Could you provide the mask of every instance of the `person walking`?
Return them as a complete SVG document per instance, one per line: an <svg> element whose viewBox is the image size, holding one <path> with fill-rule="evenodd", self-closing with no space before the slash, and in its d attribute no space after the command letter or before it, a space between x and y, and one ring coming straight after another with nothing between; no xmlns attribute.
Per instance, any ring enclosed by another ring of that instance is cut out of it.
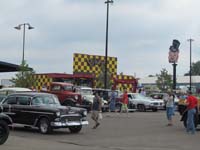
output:
<svg viewBox="0 0 200 150"><path fill-rule="evenodd" d="M198 101L196 97L192 95L192 93L190 90L188 93L187 101L186 99L187 111L187 132L190 133L191 131L191 134L195 134L196 129L195 128L194 119L197 109L196 111L197 107Z"/></svg>
<svg viewBox="0 0 200 150"><path fill-rule="evenodd" d="M168 121L167 127L168 126L172 126L173 125L172 118L173 114L174 116L174 97L172 93L169 93L169 96L167 96L166 101L166 113Z"/></svg>
<svg viewBox="0 0 200 150"><path fill-rule="evenodd" d="M121 112L126 112L128 115L128 97L127 90L125 89L123 94L122 101L122 105Z"/></svg>
<svg viewBox="0 0 200 150"><path fill-rule="evenodd" d="M111 112L115 112L116 99L116 95L114 91L115 90L112 90L111 97L110 96L109 110Z"/></svg>
<svg viewBox="0 0 200 150"><path fill-rule="evenodd" d="M100 124L99 119L101 118L99 118L102 108L101 109L102 104L102 101L100 97L96 91L95 96L93 99L93 102L91 107L92 113L91 112L91 117L95 122L95 126L94 124L93 129L96 129Z"/></svg>

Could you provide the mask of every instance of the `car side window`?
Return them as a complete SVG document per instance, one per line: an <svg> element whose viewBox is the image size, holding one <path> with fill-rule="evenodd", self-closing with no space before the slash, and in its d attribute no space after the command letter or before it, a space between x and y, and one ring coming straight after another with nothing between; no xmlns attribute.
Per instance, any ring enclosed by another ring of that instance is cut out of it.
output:
<svg viewBox="0 0 200 150"><path fill-rule="evenodd" d="M60 85L55 85L52 87L52 91L60 91L61 89Z"/></svg>
<svg viewBox="0 0 200 150"><path fill-rule="evenodd" d="M30 102L29 97L23 96L19 97L17 97L17 104L22 105L30 105Z"/></svg>
<svg viewBox="0 0 200 150"><path fill-rule="evenodd" d="M127 96L129 97L127 98L132 99L132 96L130 95Z"/></svg>
<svg viewBox="0 0 200 150"><path fill-rule="evenodd" d="M4 104L12 104L10 105L14 104L18 104L17 103L16 97L10 97L6 98L6 100L4 102Z"/></svg>
<svg viewBox="0 0 200 150"><path fill-rule="evenodd" d="M136 99L136 96L134 95L131 96L133 97L131 98Z"/></svg>
<svg viewBox="0 0 200 150"><path fill-rule="evenodd" d="M43 99L40 97L35 97L32 101L32 105L39 105L43 104Z"/></svg>

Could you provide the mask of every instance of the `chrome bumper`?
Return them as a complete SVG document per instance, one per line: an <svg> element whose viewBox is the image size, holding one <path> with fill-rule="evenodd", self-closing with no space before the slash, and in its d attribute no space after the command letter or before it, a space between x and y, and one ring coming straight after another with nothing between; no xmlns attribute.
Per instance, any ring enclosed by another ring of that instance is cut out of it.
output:
<svg viewBox="0 0 200 150"><path fill-rule="evenodd" d="M87 121L71 121L67 122L51 122L51 126L54 127L64 127L77 126L83 125L87 125L90 123Z"/></svg>

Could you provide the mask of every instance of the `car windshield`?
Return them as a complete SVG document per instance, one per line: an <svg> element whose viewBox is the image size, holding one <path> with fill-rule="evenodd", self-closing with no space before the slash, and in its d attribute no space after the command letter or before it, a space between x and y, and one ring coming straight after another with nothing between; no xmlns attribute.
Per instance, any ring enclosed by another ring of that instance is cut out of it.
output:
<svg viewBox="0 0 200 150"><path fill-rule="evenodd" d="M94 94L93 93L91 89L82 89L81 92L81 94L90 95Z"/></svg>
<svg viewBox="0 0 200 150"><path fill-rule="evenodd" d="M62 87L64 88L63 89L66 91L73 91L73 86L71 85L66 85Z"/></svg>
<svg viewBox="0 0 200 150"><path fill-rule="evenodd" d="M0 95L0 104L6 96L7 95Z"/></svg>
<svg viewBox="0 0 200 150"><path fill-rule="evenodd" d="M137 99L147 99L149 98L145 96L140 94L134 94L133 96Z"/></svg>
<svg viewBox="0 0 200 150"><path fill-rule="evenodd" d="M44 95L46 96L40 96L34 97L32 101L32 105L60 105L60 103L57 97L53 95L47 95L49 96Z"/></svg>

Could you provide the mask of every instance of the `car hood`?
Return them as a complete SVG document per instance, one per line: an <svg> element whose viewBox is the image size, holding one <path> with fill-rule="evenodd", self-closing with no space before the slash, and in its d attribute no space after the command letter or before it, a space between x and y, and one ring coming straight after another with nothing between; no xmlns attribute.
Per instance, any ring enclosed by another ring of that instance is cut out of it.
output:
<svg viewBox="0 0 200 150"><path fill-rule="evenodd" d="M82 98L83 96L84 100L86 100L92 103L93 101L94 95L83 95Z"/></svg>
<svg viewBox="0 0 200 150"><path fill-rule="evenodd" d="M68 106L55 105L51 105L49 106L39 106L39 108L44 110L47 111L56 112L60 111L61 116L62 115L71 114L81 114L85 111L87 110L83 108L72 107Z"/></svg>

